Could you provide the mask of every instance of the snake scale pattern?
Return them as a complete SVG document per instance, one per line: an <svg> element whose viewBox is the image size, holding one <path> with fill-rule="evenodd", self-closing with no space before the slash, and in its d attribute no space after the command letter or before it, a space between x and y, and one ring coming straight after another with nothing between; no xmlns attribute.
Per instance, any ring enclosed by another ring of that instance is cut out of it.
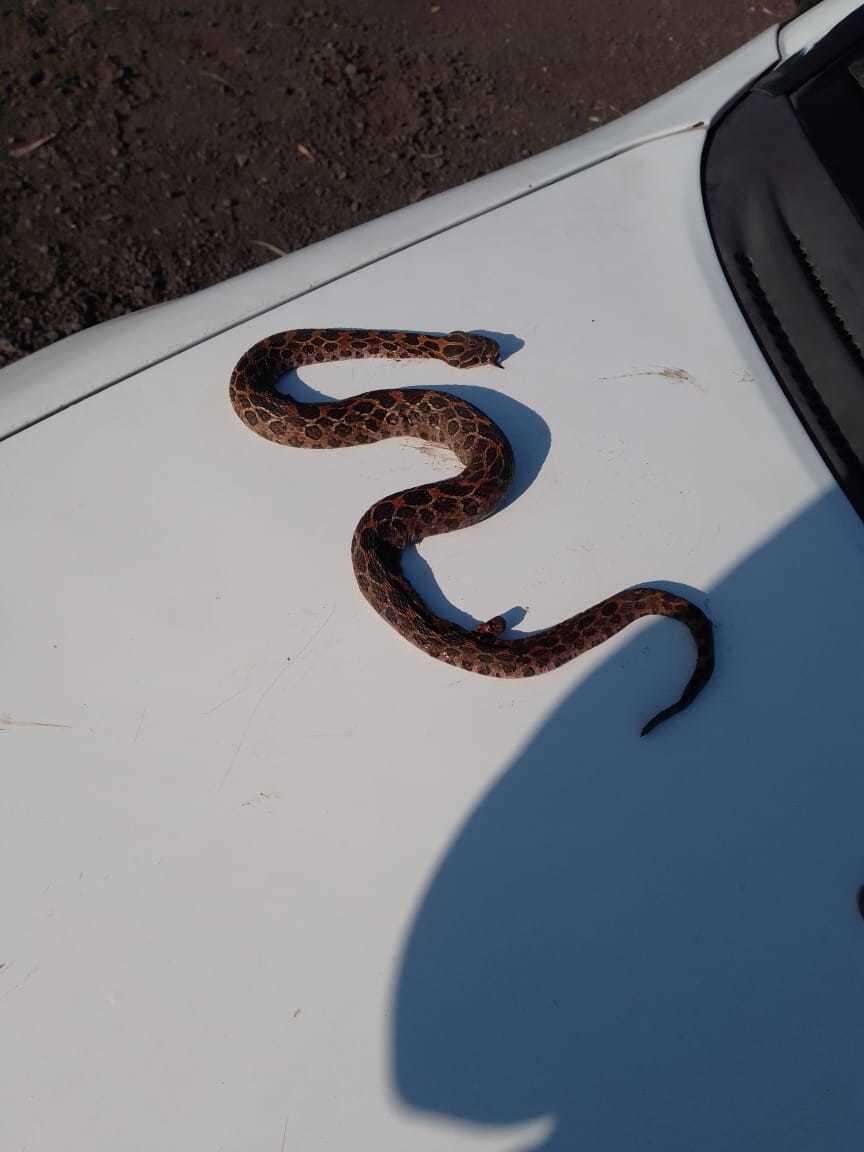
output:
<svg viewBox="0 0 864 1152"><path fill-rule="evenodd" d="M392 437L411 436L450 449L465 467L456 477L405 490L380 500L363 515L354 532L350 551L359 588L371 606L405 638L431 656L465 670L495 677L528 677L551 671L598 645L646 614L670 617L687 626L696 644L696 667L679 700L656 715L642 728L643 735L688 706L710 679L714 665L712 624L701 610L683 597L648 586L624 590L549 628L525 636L505 636L506 621L500 615L470 630L434 614L402 574L401 552L429 536L476 524L496 511L509 487L514 467L512 448L502 431L488 416L466 401L443 391L419 388L370 391L342 401L302 404L274 389L278 381L293 369L327 361L371 357L436 359L458 369L500 364L500 346L490 337L457 331L441 337L402 331L331 329L300 329L273 335L250 347L233 370L229 397L238 416L251 430L275 443L297 447L326 449L369 443Z"/></svg>

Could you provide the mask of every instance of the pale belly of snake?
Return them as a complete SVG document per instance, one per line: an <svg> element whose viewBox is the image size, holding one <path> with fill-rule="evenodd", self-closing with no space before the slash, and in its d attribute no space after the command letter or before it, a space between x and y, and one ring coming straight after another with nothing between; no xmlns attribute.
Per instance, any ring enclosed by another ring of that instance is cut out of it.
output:
<svg viewBox="0 0 864 1152"><path fill-rule="evenodd" d="M505 620L498 616L470 631L433 613L402 574L401 552L427 537L478 523L498 509L513 476L513 453L507 438L492 420L468 402L442 391L426 389L387 389L360 394L343 401L302 404L274 390L279 379L296 367L342 359L373 357L438 359L458 368L500 364L500 350L494 339L458 331L443 337L392 331L307 329L272 335L249 349L235 367L230 384L230 399L241 420L256 433L276 443L306 448L337 448L402 436L416 437L452 450L465 467L456 477L399 492L377 502L360 518L350 549L356 578L364 597L403 637L433 657L469 671L495 677L520 678L552 671L608 639L646 614L672 617L687 626L696 644L696 667L679 700L651 719L642 730L643 735L690 704L710 678L714 665L712 623L698 607L682 597L655 588L636 587L621 591L551 627L527 636L504 636Z"/></svg>

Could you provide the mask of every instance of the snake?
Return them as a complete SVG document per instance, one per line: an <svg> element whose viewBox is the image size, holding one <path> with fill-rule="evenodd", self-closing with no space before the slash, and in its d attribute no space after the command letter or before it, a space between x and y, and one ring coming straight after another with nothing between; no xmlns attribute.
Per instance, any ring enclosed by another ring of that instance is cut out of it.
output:
<svg viewBox="0 0 864 1152"><path fill-rule="evenodd" d="M233 369L228 390L233 409L249 430L276 444L309 449L329 449L373 443L392 437L413 437L450 450L464 466L456 476L397 492L378 501L363 514L352 536L351 558L358 587L370 606L404 638L430 656L462 670L497 678L526 678L549 672L598 646L643 616L670 617L688 628L696 647L696 666L679 699L655 715L641 730L643 736L690 705L709 680L714 668L713 626L704 612L686 598L655 587L638 586L619 591L563 621L530 634L508 635L505 617L500 614L470 629L435 614L407 579L402 568L403 552L428 537L478 524L500 508L514 475L514 452L505 434L490 417L465 399L444 390L418 387L371 390L343 400L301 403L282 390L281 380L297 368L333 361L372 357L433 359L459 370L485 366L503 367L499 342L481 333L454 331L443 335L387 330L319 328L291 330L267 336L246 351Z"/></svg>

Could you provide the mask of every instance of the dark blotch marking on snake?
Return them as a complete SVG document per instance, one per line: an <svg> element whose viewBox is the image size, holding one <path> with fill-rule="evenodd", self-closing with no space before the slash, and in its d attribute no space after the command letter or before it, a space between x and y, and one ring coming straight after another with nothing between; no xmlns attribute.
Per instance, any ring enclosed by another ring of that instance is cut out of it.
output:
<svg viewBox="0 0 864 1152"><path fill-rule="evenodd" d="M369 509L357 525L351 547L355 573L363 596L404 638L436 658L463 669L494 677L517 678L548 672L600 644L646 614L671 617L687 626L696 644L696 667L680 699L651 719L642 730L643 736L691 703L710 679L714 666L713 628L705 614L687 599L656 588L637 587L622 591L551 627L528 636L505 637L500 616L469 630L435 615L403 577L400 552L426 537L477 523L497 511L514 474L511 445L496 424L475 406L444 392L425 389L371 391L339 402L304 404L274 390L278 380L294 368L327 361L374 356L438 359L455 368L500 364L500 347L489 337L457 331L441 337L409 332L329 329L303 329L272 335L248 350L235 367L230 382L230 399L240 419L257 434L277 443L310 449L341 447L420 432L429 442L450 448L465 466L458 477L391 495Z"/></svg>

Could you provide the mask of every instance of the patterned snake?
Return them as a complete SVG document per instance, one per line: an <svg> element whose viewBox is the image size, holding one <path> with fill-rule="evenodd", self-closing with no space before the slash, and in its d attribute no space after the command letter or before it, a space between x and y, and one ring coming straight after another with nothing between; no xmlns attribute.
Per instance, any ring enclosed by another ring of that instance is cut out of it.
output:
<svg viewBox="0 0 864 1152"><path fill-rule="evenodd" d="M696 667L680 699L653 717L642 730L643 736L666 719L688 707L708 681L714 668L712 624L700 609L682 597L647 586L624 590L553 626L527 636L504 637L505 619L499 615L470 631L433 613L402 574L401 552L429 536L476 524L495 512L508 489L513 473L513 453L507 438L491 419L467 401L437 389L390 389L367 392L339 402L300 403L274 390L280 378L297 367L342 359L372 357L438 359L457 369L500 364L501 350L492 338L458 331L442 336L377 330L306 329L275 334L250 347L233 370L229 393L236 413L251 430L276 443L307 448L331 448L370 443L391 437L412 436L451 449L465 467L456 477L399 492L377 502L362 516L352 538L351 554L357 583L370 605L404 637L429 655L465 670L501 678L529 677L555 669L603 642L646 614L672 617L688 627L698 649Z"/></svg>

